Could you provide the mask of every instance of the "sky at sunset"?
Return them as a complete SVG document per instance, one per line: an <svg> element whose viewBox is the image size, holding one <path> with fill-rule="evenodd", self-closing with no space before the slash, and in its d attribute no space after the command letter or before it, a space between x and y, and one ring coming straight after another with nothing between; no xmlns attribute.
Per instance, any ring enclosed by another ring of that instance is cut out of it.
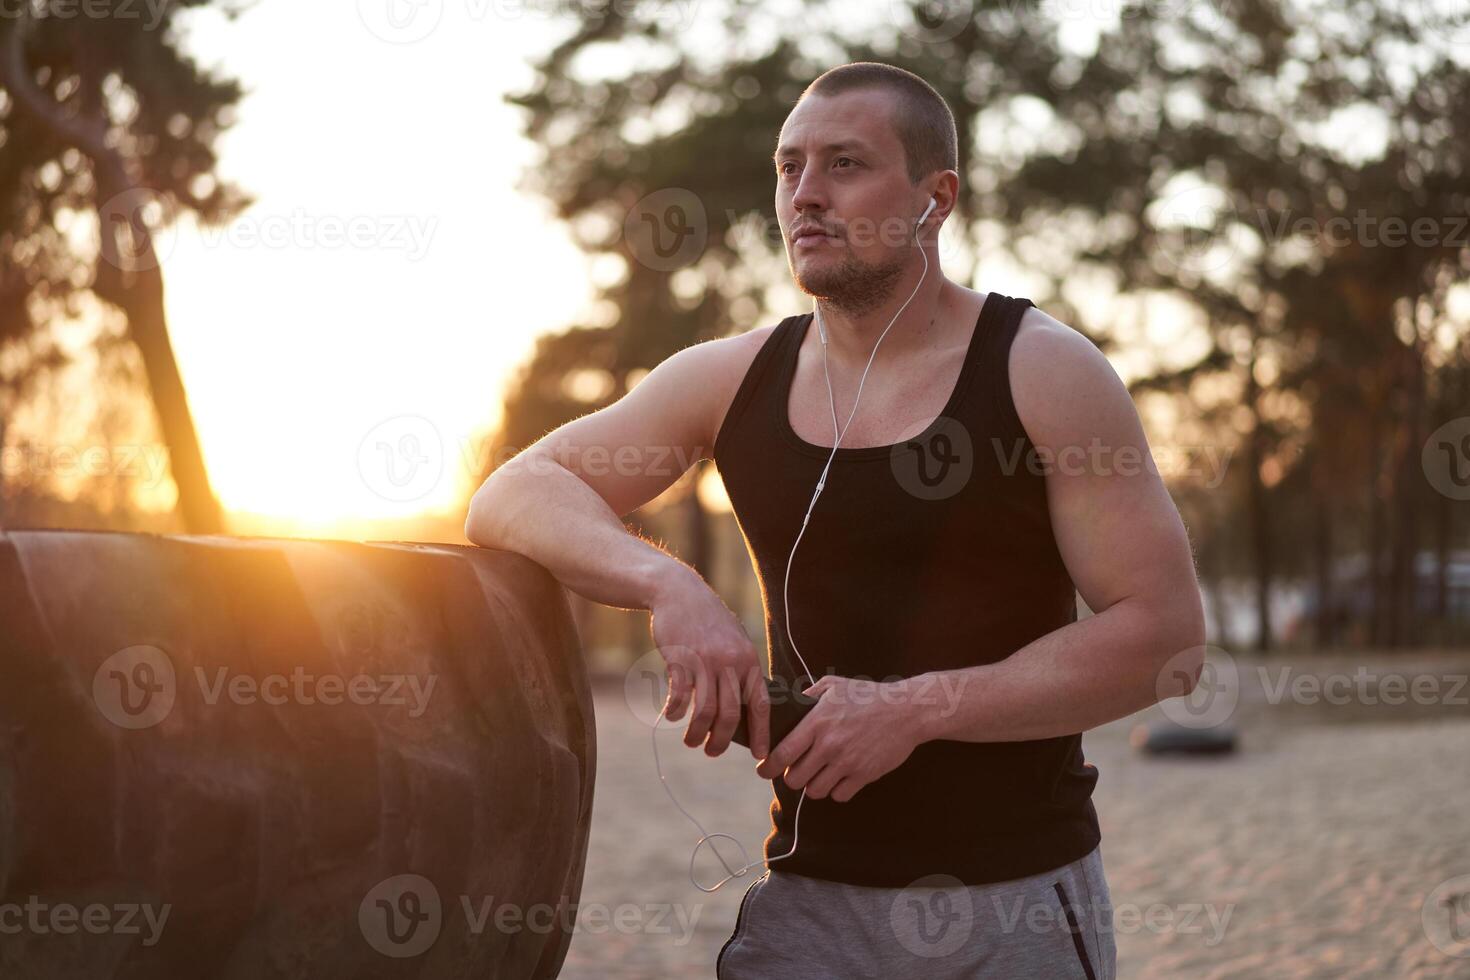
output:
<svg viewBox="0 0 1470 980"><path fill-rule="evenodd" d="M566 327L590 310L592 268L544 202L515 186L537 151L519 135L519 115L502 97L530 83L529 61L565 36L567 23L544 12L557 6L485 0L363 0L316 4L265 0L232 22L208 8L180 14L184 48L205 65L241 80L247 91L236 125L219 141L220 172L258 200L227 229L200 229L187 222L160 234L170 329L213 484L237 532L371 537L373 522L402 522L427 514L457 525L484 460L484 438L497 422L505 379L529 354L536 335ZM1185 359L1194 353L1188 314L1176 300L1113 309L1121 341L1137 344L1109 355L1124 378L1152 367L1151 346ZM1381 151L1387 129L1359 112L1321 134L1356 143L1368 156ZM1028 296L1025 270L981 255L986 288ZM1062 23L1062 46L1081 52L1095 45L1099 23L1078 16ZM693 2L658 8L686 21L687 35L718 29L719 19ZM1080 278L1072 287L1088 301L1101 293L1100 284ZM1023 127L1042 128L1050 110L1038 105ZM601 54L614 69L631 54L615 50ZM791 5L775 2L761 12L773 16ZM1188 205L1191 188L1181 185L1178 199ZM752 165L768 165L753 148Z"/></svg>
<svg viewBox="0 0 1470 980"><path fill-rule="evenodd" d="M556 25L542 16L455 21L452 4L432 31L384 19L386 5L264 3L231 23L212 13L185 15L187 47L201 62L241 79L247 90L237 123L220 141L220 172L259 199L228 229L181 227L161 236L170 328L216 492L227 509L288 518L298 528L459 508L478 465L477 448L496 419L506 373L527 356L536 335L571 323L590 298L586 262L542 203L513 187L535 149L518 136L516 113L501 98L531 79L524 52L554 44ZM396 473L382 464L388 456L405 461ZM409 481L413 459L427 460Z"/></svg>

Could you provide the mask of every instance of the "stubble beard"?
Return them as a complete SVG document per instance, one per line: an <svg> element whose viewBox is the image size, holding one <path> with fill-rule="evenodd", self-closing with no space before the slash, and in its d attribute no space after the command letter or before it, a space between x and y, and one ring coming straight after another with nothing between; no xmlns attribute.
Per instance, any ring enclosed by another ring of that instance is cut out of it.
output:
<svg viewBox="0 0 1470 980"><path fill-rule="evenodd" d="M860 316L881 307L892 295L904 272L903 260L897 256L886 262L873 264L862 262L848 252L837 265L799 271L793 262L793 276L799 288L836 311L850 317Z"/></svg>

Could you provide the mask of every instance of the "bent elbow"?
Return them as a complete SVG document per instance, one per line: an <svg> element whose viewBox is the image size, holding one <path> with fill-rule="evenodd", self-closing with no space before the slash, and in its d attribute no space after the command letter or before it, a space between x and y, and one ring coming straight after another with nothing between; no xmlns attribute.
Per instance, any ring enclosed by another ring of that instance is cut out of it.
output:
<svg viewBox="0 0 1470 980"><path fill-rule="evenodd" d="M492 510L483 486L472 497L467 513L464 525L464 535L472 544L483 547L493 547L495 539L489 518Z"/></svg>
<svg viewBox="0 0 1470 980"><path fill-rule="evenodd" d="M522 477L533 478L555 470L545 465L545 456L531 449L522 452L493 471L473 494L465 520L464 533L467 540L482 547L516 550L506 542L515 524L514 514L525 507L529 501L544 497L545 489L536 483L521 486Z"/></svg>
<svg viewBox="0 0 1470 980"><path fill-rule="evenodd" d="M1206 624L1202 606L1197 593L1185 600L1171 613L1169 627L1164 630L1160 651L1163 663L1156 679L1157 700L1189 696L1200 682L1206 658Z"/></svg>
<svg viewBox="0 0 1470 980"><path fill-rule="evenodd" d="M473 500L467 512L463 528L463 535L471 544L480 545L479 532Z"/></svg>
<svg viewBox="0 0 1470 980"><path fill-rule="evenodd" d="M1183 615L1183 622L1175 636L1175 654L1170 662L1175 666L1175 675L1181 684L1177 695L1189 696L1200 683L1200 677L1204 672L1205 650L1205 634L1204 611L1196 601Z"/></svg>

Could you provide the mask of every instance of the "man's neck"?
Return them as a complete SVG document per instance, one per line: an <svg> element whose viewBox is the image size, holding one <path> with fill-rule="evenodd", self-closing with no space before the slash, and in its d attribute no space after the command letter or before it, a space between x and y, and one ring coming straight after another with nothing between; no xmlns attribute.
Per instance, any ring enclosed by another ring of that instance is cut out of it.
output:
<svg viewBox="0 0 1470 980"><path fill-rule="evenodd" d="M913 277L901 284L879 306L854 315L821 300L817 300L817 308L828 337L828 356L837 364L863 369L881 337L881 358L905 360L941 347L959 319L956 314L964 304L966 291L940 274L926 280L915 293ZM815 323L808 336L813 342L820 343ZM911 293L913 297L905 308L904 303ZM903 312L894 320L901 307Z"/></svg>

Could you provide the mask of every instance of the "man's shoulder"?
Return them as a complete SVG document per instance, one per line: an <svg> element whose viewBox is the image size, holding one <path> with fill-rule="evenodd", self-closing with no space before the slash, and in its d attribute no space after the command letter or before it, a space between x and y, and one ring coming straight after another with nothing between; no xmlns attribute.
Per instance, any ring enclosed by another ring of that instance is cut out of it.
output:
<svg viewBox="0 0 1470 980"><path fill-rule="evenodd" d="M726 356L733 360L747 360L752 359L770 337L779 327L779 323L756 327L711 342L725 345Z"/></svg>
<svg viewBox="0 0 1470 980"><path fill-rule="evenodd" d="M1013 346L1030 348L1022 353L1029 355L1061 352L1066 353L1080 344L1095 348L1094 344L1084 334L1053 317L1035 305L1026 308L1022 316Z"/></svg>
<svg viewBox="0 0 1470 980"><path fill-rule="evenodd" d="M731 385L737 387L757 355L779 325L775 324L753 328L740 333L699 342L678 352L675 356L689 362L698 382L710 386L707 390L721 392ZM733 388L727 393L733 396Z"/></svg>
<svg viewBox="0 0 1470 980"><path fill-rule="evenodd" d="M675 405L680 415L699 421L701 445L711 445L756 356L780 324L754 328L728 336L696 342L671 354L635 385L635 393L627 402L657 413L667 412Z"/></svg>
<svg viewBox="0 0 1470 980"><path fill-rule="evenodd" d="M1061 430L1073 432L1104 415L1113 414L1125 404L1131 412L1132 403L1125 386L1102 351L1086 335L1033 306L1025 310L1011 346L1008 368L1012 397L1018 417L1034 441L1044 441Z"/></svg>

